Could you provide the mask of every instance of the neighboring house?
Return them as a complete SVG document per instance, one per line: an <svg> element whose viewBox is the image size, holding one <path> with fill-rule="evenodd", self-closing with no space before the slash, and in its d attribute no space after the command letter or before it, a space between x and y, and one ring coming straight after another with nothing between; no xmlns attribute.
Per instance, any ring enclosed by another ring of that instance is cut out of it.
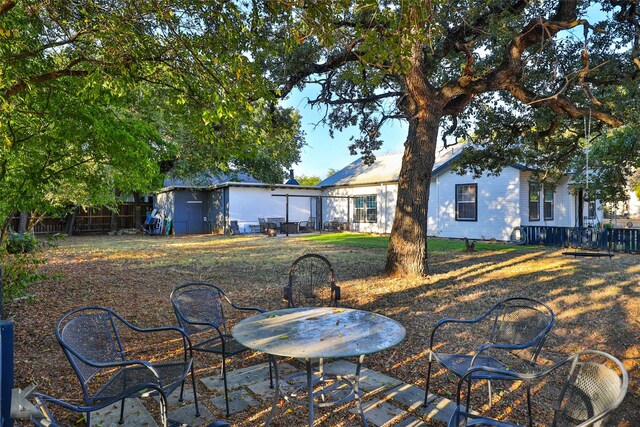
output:
<svg viewBox="0 0 640 427"><path fill-rule="evenodd" d="M287 217L287 204L289 221L304 221L316 216L317 205L316 200L321 191L316 187L307 187L296 184L265 184L246 174L237 174L236 176L206 177L189 181L166 179L162 190L157 193L154 207L162 211L166 217L172 217L174 234L230 233L232 221L237 222L239 230L243 232L252 231L251 225L258 226L258 218L277 217Z"/></svg>
<svg viewBox="0 0 640 427"><path fill-rule="evenodd" d="M582 193L571 185L570 176L563 177L555 187L544 187L530 181L531 171L520 165L513 165L504 169L498 177L485 174L476 179L470 174L459 175L452 170L451 163L461 154L458 148L439 151L433 170L430 188L428 220L428 235L440 237L509 240L514 228L523 225L539 225L572 227L578 225L588 225L602 220L602 213L595 204L582 201ZM367 167L360 158L317 185L322 188L322 204L323 218L350 222L353 231L389 233L392 227L398 190L398 179L403 154L378 155L375 163Z"/></svg>

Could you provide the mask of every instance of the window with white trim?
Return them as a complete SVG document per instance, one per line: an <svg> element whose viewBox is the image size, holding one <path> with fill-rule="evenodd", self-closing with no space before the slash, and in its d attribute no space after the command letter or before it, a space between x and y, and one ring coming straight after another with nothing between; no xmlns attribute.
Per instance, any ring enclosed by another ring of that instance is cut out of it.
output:
<svg viewBox="0 0 640 427"><path fill-rule="evenodd" d="M540 184L535 182L529 182L529 221L540 221Z"/></svg>
<svg viewBox="0 0 640 427"><path fill-rule="evenodd" d="M457 184L455 187L456 193L455 208L455 217L456 221L477 221L477 184Z"/></svg>
<svg viewBox="0 0 640 427"><path fill-rule="evenodd" d="M373 223L377 222L377 195L368 195L366 196L356 196L354 199L354 222L359 223Z"/></svg>
<svg viewBox="0 0 640 427"><path fill-rule="evenodd" d="M554 220L554 187L547 187L545 184L544 191L544 197L543 201L544 205L544 220Z"/></svg>

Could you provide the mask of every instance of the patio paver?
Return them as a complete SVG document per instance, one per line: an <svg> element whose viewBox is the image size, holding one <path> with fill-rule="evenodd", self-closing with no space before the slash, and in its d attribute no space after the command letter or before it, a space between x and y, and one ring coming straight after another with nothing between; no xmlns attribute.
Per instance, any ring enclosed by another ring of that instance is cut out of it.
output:
<svg viewBox="0 0 640 427"><path fill-rule="evenodd" d="M426 409L422 407L423 390L415 385L407 384L389 376L363 367L361 373L361 387L368 395L362 402L366 417L370 425L378 427L420 427L428 425L417 416L424 417L446 423L456 404L448 399L430 396L430 405ZM263 406L273 398L274 390L270 388L267 362L227 372L228 377L230 413L236 414L254 407ZM218 395L205 401L200 400L201 417L195 417L195 410L193 402L193 390L189 387L185 388L184 402L178 402L179 389L169 396L169 420L179 423L183 426L202 427L219 418L224 418L225 405L222 379L217 376L198 379L210 390L215 391ZM126 399L124 427L157 427L157 423L138 399ZM119 417L119 403L92 414L92 427L122 427L117 424ZM325 373L332 375L355 375L356 364L346 360L337 360L324 365ZM287 363L279 363L281 376L301 371ZM215 416L206 406L215 407L220 412ZM348 410L352 413L359 413L354 403ZM151 404L157 404L152 399Z"/></svg>
<svg viewBox="0 0 640 427"><path fill-rule="evenodd" d="M229 392L229 411L232 415L250 408L260 405L260 402L253 397L247 389L240 389ZM210 402L219 410L224 413L225 409L225 401L224 394L211 399Z"/></svg>
<svg viewBox="0 0 640 427"><path fill-rule="evenodd" d="M139 399L135 398L125 399L124 424L118 424L120 413L120 402L115 403L97 411L91 412L91 427L157 427L158 425Z"/></svg>
<svg viewBox="0 0 640 427"><path fill-rule="evenodd" d="M372 399L368 399L362 403L363 410L368 423L374 426L383 427L388 427L392 426L405 416L407 412L399 408L379 399L374 398ZM358 408L354 405L354 407L349 409L350 412L359 414Z"/></svg>

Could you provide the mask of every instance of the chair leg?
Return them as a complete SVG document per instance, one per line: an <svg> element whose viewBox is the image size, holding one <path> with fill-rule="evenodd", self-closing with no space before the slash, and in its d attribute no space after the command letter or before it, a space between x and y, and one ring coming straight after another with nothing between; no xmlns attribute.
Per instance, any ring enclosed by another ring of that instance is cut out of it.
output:
<svg viewBox="0 0 640 427"><path fill-rule="evenodd" d="M226 373L226 359L223 355L222 360L222 369L224 386L225 400L226 412L226 416L228 417L230 416L230 412L228 398L227 378Z"/></svg>
<svg viewBox="0 0 640 427"><path fill-rule="evenodd" d="M184 380L181 385L181 387L180 396L178 401L181 402L183 402L184 386Z"/></svg>
<svg viewBox="0 0 640 427"><path fill-rule="evenodd" d="M472 378L468 377L467 382L467 387L466 406L466 411L464 412L470 413L470 405L471 385L471 379Z"/></svg>
<svg viewBox="0 0 640 427"><path fill-rule="evenodd" d="M121 401L120 416L120 420L119 418L118 424L122 425L124 422L124 417L125 401L124 397Z"/></svg>
<svg viewBox="0 0 640 427"><path fill-rule="evenodd" d="M491 410L492 406L492 392L491 381L489 380L487 380L488 390L489 407Z"/></svg>
<svg viewBox="0 0 640 427"><path fill-rule="evenodd" d="M425 389L425 393L423 405L425 407L427 407L428 403L428 395L430 383L430 378L432 366L432 364L431 360L429 360L428 365L428 369L427 373Z"/></svg>
<svg viewBox="0 0 640 427"><path fill-rule="evenodd" d="M91 412L87 412L86 415L86 425L90 427L91 425Z"/></svg>
<svg viewBox="0 0 640 427"><path fill-rule="evenodd" d="M196 417L200 417L201 413L200 415L196 386L196 382L193 364L193 361L191 367L191 372L192 386L194 397L194 401L196 412ZM184 380L182 384L182 389L184 389ZM182 397L182 391L181 393L181 399Z"/></svg>
<svg viewBox="0 0 640 427"><path fill-rule="evenodd" d="M165 394L162 390L158 390L160 399L160 407L161 419L161 423L163 427L168 427L168 404L167 399Z"/></svg>

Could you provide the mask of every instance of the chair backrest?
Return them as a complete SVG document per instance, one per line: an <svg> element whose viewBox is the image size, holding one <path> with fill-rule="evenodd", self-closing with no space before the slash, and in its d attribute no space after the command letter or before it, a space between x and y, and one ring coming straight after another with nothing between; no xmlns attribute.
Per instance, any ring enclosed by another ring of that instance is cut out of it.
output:
<svg viewBox="0 0 640 427"><path fill-rule="evenodd" d="M340 298L340 287L335 285L335 274L331 264L326 258L318 254L305 254L295 260L290 268L288 285L285 288L285 298L288 307L323 306L336 306L337 302Z"/></svg>
<svg viewBox="0 0 640 427"><path fill-rule="evenodd" d="M517 297L504 300L490 309L492 324L489 338L489 342L496 344L525 345L533 348L531 355L531 362L535 361L544 343L546 336L554 324L555 318L553 311L544 303L528 298Z"/></svg>
<svg viewBox="0 0 640 427"><path fill-rule="evenodd" d="M180 325L188 335L199 333L212 328L212 325L221 329L223 333L226 333L226 321L224 311L223 302L227 299L223 291L218 287L212 284L201 282L192 282L175 287L170 296L173 308Z"/></svg>
<svg viewBox="0 0 640 427"><path fill-rule="evenodd" d="M116 325L120 318L112 311L102 307L95 306L91 307L85 307L71 311L59 320L56 331L56 336L64 352L81 382L84 392L88 392L86 388L88 382L103 369L88 364L84 361L105 363L124 360L125 356L121 340Z"/></svg>
<svg viewBox="0 0 640 427"><path fill-rule="evenodd" d="M571 369L560 395L554 417L553 426L604 426L611 413L620 405L626 394L629 380L627 371L622 363L616 358L606 353L593 350L588 350L573 355L564 361L571 364ZM612 367L618 368L616 372ZM600 358L594 362L594 358Z"/></svg>

